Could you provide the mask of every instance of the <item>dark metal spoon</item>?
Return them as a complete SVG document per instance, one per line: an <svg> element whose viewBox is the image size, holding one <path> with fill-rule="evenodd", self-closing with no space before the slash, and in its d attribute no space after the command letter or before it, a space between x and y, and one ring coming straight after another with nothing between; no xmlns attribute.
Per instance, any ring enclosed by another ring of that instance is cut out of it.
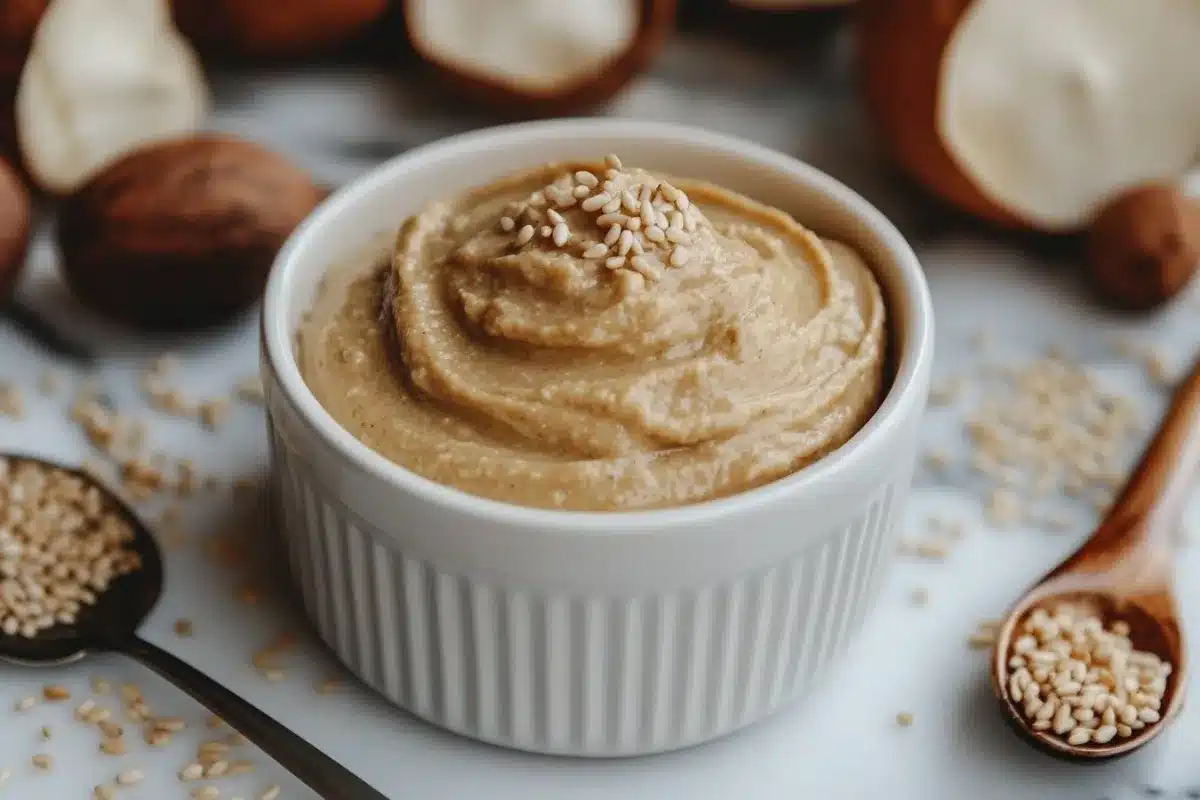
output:
<svg viewBox="0 0 1200 800"><path fill-rule="evenodd" d="M142 568L113 582L93 606L80 612L76 624L55 626L32 638L0 634L0 660L23 666L54 666L72 663L93 652L116 652L130 656L176 685L229 724L327 800L384 800L388 798L245 700L167 652L138 637L137 628L157 603L163 588L163 561L155 538L134 512L112 492L79 470L26 455L5 456L12 463L34 463L75 475L101 491L111 511L126 519L136 534L132 546L141 558Z"/></svg>

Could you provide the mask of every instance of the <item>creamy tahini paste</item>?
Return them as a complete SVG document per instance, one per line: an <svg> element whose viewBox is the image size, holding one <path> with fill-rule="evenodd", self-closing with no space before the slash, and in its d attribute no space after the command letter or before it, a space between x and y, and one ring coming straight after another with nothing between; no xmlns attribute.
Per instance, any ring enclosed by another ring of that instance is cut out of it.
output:
<svg viewBox="0 0 1200 800"><path fill-rule="evenodd" d="M835 449L856 432L878 407L885 354L885 311L879 287L863 260L844 244L821 240L786 214L716 186L624 168L615 159L607 164L554 165L496 182L458 198L431 205L405 222L388 264L363 274L332 272L299 335L302 373L315 395L334 418L365 444L411 471L463 491L520 505L581 510L626 510L678 506L733 494L788 475Z"/></svg>

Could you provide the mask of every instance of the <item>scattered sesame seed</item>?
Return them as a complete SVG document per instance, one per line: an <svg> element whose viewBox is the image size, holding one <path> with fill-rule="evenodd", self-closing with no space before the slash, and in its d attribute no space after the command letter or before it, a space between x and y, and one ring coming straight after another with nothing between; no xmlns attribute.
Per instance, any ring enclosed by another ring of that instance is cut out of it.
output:
<svg viewBox="0 0 1200 800"><path fill-rule="evenodd" d="M96 785L93 790L93 800L116 800L117 796L117 792L113 787L106 785Z"/></svg>
<svg viewBox="0 0 1200 800"><path fill-rule="evenodd" d="M532 240L535 234L535 230L533 226L529 224L525 224L519 231L515 240L515 244L518 246L523 246Z"/></svg>
<svg viewBox="0 0 1200 800"><path fill-rule="evenodd" d="M606 259L604 263L606 268L613 270L619 269L625 266L626 262L626 258L623 256L614 256Z"/></svg>
<svg viewBox="0 0 1200 800"><path fill-rule="evenodd" d="M901 727L911 727L914 721L914 717L912 713L908 712L901 712L896 715L897 724Z"/></svg>
<svg viewBox="0 0 1200 800"><path fill-rule="evenodd" d="M577 199L583 199L589 197L593 188L586 185L575 186L572 192L572 196Z"/></svg>
<svg viewBox="0 0 1200 800"><path fill-rule="evenodd" d="M127 750L124 738L119 735L114 737L107 737L102 740L100 746L101 753L111 756L120 756L125 754Z"/></svg>
<svg viewBox="0 0 1200 800"><path fill-rule="evenodd" d="M143 781L145 776L143 772L138 769L132 769L121 772L116 778L116 783L121 786L131 786L139 784Z"/></svg>
<svg viewBox="0 0 1200 800"><path fill-rule="evenodd" d="M192 797L196 800L217 800L220 796L220 789L214 786L196 788L192 792Z"/></svg>
<svg viewBox="0 0 1200 800"><path fill-rule="evenodd" d="M34 768L43 772L52 770L54 765L53 757L47 754L36 754L31 758L31 762Z"/></svg>
<svg viewBox="0 0 1200 800"><path fill-rule="evenodd" d="M607 167L613 170L623 170L623 164L617 155L613 154L609 154L605 156L604 161ZM267 797L262 800L269 800Z"/></svg>
<svg viewBox="0 0 1200 800"><path fill-rule="evenodd" d="M583 254L582 254L585 259L596 259L608 256L609 250L605 244L596 244L585 250Z"/></svg>
<svg viewBox="0 0 1200 800"><path fill-rule="evenodd" d="M189 782L199 780L204 777L204 767L199 763L190 763L181 769L178 776L181 782Z"/></svg>
<svg viewBox="0 0 1200 800"><path fill-rule="evenodd" d="M60 685L52 684L43 687L43 697L46 701L53 702L62 702L70 699L71 695L68 689Z"/></svg>
<svg viewBox="0 0 1200 800"><path fill-rule="evenodd" d="M681 267L687 264L690 258L690 252L682 247L677 247L672 251L669 264L673 267Z"/></svg>
<svg viewBox="0 0 1200 800"><path fill-rule="evenodd" d="M500 219L500 227L503 232L512 232L515 228L516 223L510 216L505 216Z"/></svg>
<svg viewBox="0 0 1200 800"><path fill-rule="evenodd" d="M923 588L916 588L911 593L910 598L913 605L919 607L923 607L927 605L929 600L929 594L927 589Z"/></svg>
<svg viewBox="0 0 1200 800"><path fill-rule="evenodd" d="M23 713L28 711L34 707L37 703L37 698L30 696L19 699L14 706L14 710L18 713Z"/></svg>

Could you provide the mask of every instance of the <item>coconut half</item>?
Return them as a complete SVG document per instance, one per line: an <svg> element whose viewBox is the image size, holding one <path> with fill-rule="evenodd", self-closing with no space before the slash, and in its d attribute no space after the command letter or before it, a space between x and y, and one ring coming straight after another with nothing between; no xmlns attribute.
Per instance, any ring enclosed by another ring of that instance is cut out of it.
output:
<svg viewBox="0 0 1200 800"><path fill-rule="evenodd" d="M677 0L507 0L405 0L405 20L412 44L420 56L473 96L504 108L556 113L604 102L647 66L673 27Z"/></svg>
<svg viewBox="0 0 1200 800"><path fill-rule="evenodd" d="M1055 0L875 0L862 6L860 48L866 98L885 138L904 165L929 187L959 206L996 221L1053 232L1071 232L1085 227L1103 203L1126 188L1151 181L1178 178L1196 162L1200 139L1200 4L1187 0Z"/></svg>
<svg viewBox="0 0 1200 800"><path fill-rule="evenodd" d="M55 194L69 194L115 158L147 143L194 131L201 123L208 108L209 92L195 54L174 27L166 0L53 0L39 26L18 86L16 105L17 136L28 171L41 187Z"/></svg>

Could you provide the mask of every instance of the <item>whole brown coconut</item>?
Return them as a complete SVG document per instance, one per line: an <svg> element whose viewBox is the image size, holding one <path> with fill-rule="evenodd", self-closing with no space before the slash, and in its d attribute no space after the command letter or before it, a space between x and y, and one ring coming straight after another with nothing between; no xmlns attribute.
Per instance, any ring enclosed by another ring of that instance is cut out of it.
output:
<svg viewBox="0 0 1200 800"><path fill-rule="evenodd" d="M31 206L29 194L15 171L0 158L0 305L10 297L23 268L31 232Z"/></svg>
<svg viewBox="0 0 1200 800"><path fill-rule="evenodd" d="M347 42L385 14L390 0L172 0L176 23L183 33L204 50L221 54L254 58L302 57L330 50Z"/></svg>
<svg viewBox="0 0 1200 800"><path fill-rule="evenodd" d="M327 193L287 159L256 144L229 136L201 135L152 145L134 152L105 169L63 204L57 225L61 264L67 283L83 303L120 322L143 328L175 331L221 323L251 306L259 298L276 253L290 234Z"/></svg>
<svg viewBox="0 0 1200 800"><path fill-rule="evenodd" d="M1098 214L1091 227L1088 239L1088 256L1094 284L1105 299L1114 306L1133 311L1149 310L1165 303L1185 287L1195 275L1200 255L1200 203L1183 195L1173 186L1154 184L1136 188L1117 197Z"/></svg>

